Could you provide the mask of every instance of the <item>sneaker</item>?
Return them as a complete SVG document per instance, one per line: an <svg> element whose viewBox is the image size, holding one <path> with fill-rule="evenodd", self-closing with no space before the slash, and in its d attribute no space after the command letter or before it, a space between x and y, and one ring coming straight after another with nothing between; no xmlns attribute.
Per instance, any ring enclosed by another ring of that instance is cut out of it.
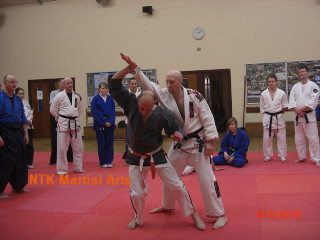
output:
<svg viewBox="0 0 320 240"><path fill-rule="evenodd" d="M107 167L108 168L112 168L113 167L112 164L108 164Z"/></svg>
<svg viewBox="0 0 320 240"><path fill-rule="evenodd" d="M36 168L32 165L27 165L28 169L33 169Z"/></svg>
<svg viewBox="0 0 320 240"><path fill-rule="evenodd" d="M63 171L58 171L57 174L60 175L66 175L68 173Z"/></svg>
<svg viewBox="0 0 320 240"><path fill-rule="evenodd" d="M317 167L320 167L320 161L317 161L316 164Z"/></svg>
<svg viewBox="0 0 320 240"><path fill-rule="evenodd" d="M271 160L271 158L269 157L265 157L264 160L264 162L267 162Z"/></svg>
<svg viewBox="0 0 320 240"><path fill-rule="evenodd" d="M279 160L283 163L287 162L286 158L284 157L283 157Z"/></svg>
<svg viewBox="0 0 320 240"><path fill-rule="evenodd" d="M104 164L100 166L103 168L108 168L108 164Z"/></svg>

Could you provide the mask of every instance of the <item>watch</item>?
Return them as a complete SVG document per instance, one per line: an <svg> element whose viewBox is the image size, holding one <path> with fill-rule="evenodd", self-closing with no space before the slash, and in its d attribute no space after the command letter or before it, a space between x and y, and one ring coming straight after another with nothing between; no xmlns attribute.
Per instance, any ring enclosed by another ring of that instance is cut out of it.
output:
<svg viewBox="0 0 320 240"><path fill-rule="evenodd" d="M205 33L203 29L199 27L198 27L194 29L192 35L196 40L200 40L204 38L203 37L205 36Z"/></svg>

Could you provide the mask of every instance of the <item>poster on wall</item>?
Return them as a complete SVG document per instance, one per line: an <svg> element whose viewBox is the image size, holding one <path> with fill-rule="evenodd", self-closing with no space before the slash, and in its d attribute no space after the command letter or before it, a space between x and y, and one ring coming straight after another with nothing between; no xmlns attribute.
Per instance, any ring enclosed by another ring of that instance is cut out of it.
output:
<svg viewBox="0 0 320 240"><path fill-rule="evenodd" d="M320 88L320 60L316 60L314 61L305 61L293 62L289 62L287 63L288 77L288 95L290 95L291 90L294 84L298 82L299 81L298 72L298 68L300 64L304 64L307 66L309 74L309 79L312 81L316 82Z"/></svg>
<svg viewBox="0 0 320 240"><path fill-rule="evenodd" d="M88 106L89 110L91 106L91 102L93 98L99 91L99 84L102 82L108 82L108 79L111 79L112 77L116 72L117 71L112 71L108 72L105 72L87 73L87 86ZM147 70L142 70L145 75L152 81L156 83L157 83L156 76L156 69L145 69ZM132 74L127 74L123 79L122 81L125 88L127 89L129 80L134 77ZM116 107L119 108L117 104L116 103Z"/></svg>
<svg viewBox="0 0 320 240"><path fill-rule="evenodd" d="M317 83L320 88L320 60L315 60L313 61L305 61L285 62L269 63L247 64L246 67L246 75L247 103L248 105L253 104L259 104L261 92L267 88L266 77L270 74L276 74L278 81L278 87L287 93L288 98L293 85L299 81L298 72L298 66L301 64L306 64L309 70L309 79Z"/></svg>
<svg viewBox="0 0 320 240"><path fill-rule="evenodd" d="M276 63L269 63L251 64L247 64L246 66L247 100L247 104L259 104L260 100L260 96L263 90L265 90L267 87L266 77L271 73L275 73L279 81L278 85L282 90L286 91L286 80L287 82L285 63L283 62Z"/></svg>

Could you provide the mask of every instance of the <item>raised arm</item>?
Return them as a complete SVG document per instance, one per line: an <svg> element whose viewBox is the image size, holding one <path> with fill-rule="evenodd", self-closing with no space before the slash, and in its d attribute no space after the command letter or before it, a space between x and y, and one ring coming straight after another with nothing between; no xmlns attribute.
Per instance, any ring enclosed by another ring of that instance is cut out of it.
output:
<svg viewBox="0 0 320 240"><path fill-rule="evenodd" d="M122 53L120 54L121 58L128 63L131 69L134 70L135 74L135 77L137 81L144 90L148 90L153 92L155 95L155 96L159 103L160 103L164 106L166 106L163 101L163 92L160 86L157 84L149 80L144 74L141 70L139 66L135 62L131 60L131 58Z"/></svg>

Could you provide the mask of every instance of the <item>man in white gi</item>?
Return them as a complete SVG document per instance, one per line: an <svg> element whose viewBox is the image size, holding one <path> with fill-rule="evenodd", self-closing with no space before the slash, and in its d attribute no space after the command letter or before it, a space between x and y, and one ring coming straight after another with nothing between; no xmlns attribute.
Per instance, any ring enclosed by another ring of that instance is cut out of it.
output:
<svg viewBox="0 0 320 240"><path fill-rule="evenodd" d="M180 177L187 164L196 169L197 175L207 216L217 219L212 227L215 229L222 228L227 222L221 197L218 184L212 170L210 156L214 151L214 143L218 138L218 133L216 128L214 119L209 106L203 96L198 92L191 89L187 89L182 86L183 78L181 72L174 70L169 71L166 76L166 80L167 88L161 90L160 86L150 81L143 73L137 65L128 57L123 54L120 55L136 73L136 77L143 89L152 91L160 104L173 112L185 135L183 141L179 142L173 142L169 151L168 156ZM162 206L151 211L151 213L167 212L175 210L175 201L173 191L163 184L163 199Z"/></svg>
<svg viewBox="0 0 320 240"><path fill-rule="evenodd" d="M53 115L57 122L57 173L60 175L67 174L68 172L67 156L66 156L70 141L73 151L73 162L74 160L73 168L74 172L80 173L85 172L82 167L82 162L83 146L81 133L80 129L79 118L83 111L81 97L73 92L73 81L69 76L64 79L65 86L65 90L59 93L54 99L50 107L50 113Z"/></svg>
<svg viewBox="0 0 320 240"><path fill-rule="evenodd" d="M55 165L57 160L57 134L56 130L57 128L57 124L55 119L51 114L50 118L51 122L50 124L51 130L50 128L51 136L51 152L49 165ZM50 97L49 104L51 105L56 95L61 92L65 89L65 86L64 79L60 79L58 83L58 89L54 90L50 92ZM68 162L72 162L73 160L73 155L71 146L69 143L69 147L67 153L67 158Z"/></svg>
<svg viewBox="0 0 320 240"><path fill-rule="evenodd" d="M272 144L273 136L276 135L277 137L278 157L279 155L281 162L286 162L287 152L286 135L286 131L284 117L284 113L288 108L288 103L286 93L282 90L277 87L277 78L275 74L270 74L267 78L268 88L262 92L260 99L260 111L263 115L263 149L264 161L270 161L273 155Z"/></svg>
<svg viewBox="0 0 320 240"><path fill-rule="evenodd" d="M308 139L309 145L310 156L311 160L315 162L316 166L320 167L320 149L316 117L314 109L315 109L318 103L319 95L319 88L317 84L313 82L308 79L308 68L304 65L300 65L298 71L300 82L296 83L293 87L290 93L289 104L289 109L294 111L296 115L295 124L295 142L298 155L298 159L294 162L306 162L306 138Z"/></svg>

